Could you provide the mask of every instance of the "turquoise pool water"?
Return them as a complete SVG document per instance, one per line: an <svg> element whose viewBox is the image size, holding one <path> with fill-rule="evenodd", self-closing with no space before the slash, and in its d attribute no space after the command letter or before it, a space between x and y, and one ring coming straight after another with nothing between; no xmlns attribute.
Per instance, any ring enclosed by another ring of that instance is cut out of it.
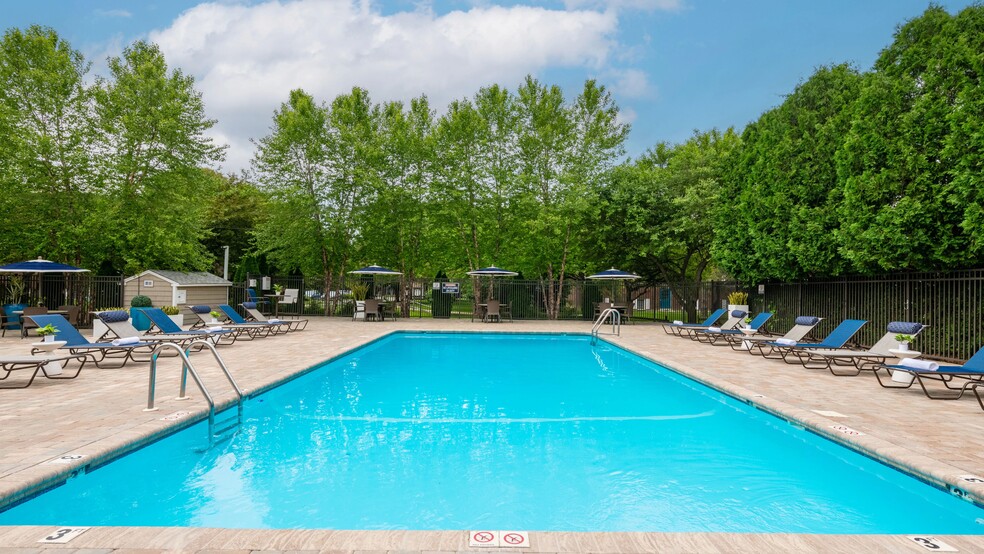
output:
<svg viewBox="0 0 984 554"><path fill-rule="evenodd" d="M0 514L0 524L200 526L206 527L392 529L510 529L599 531L982 534L984 510L603 342L593 346L587 337L550 335L397 334L383 339L247 402L245 425L235 437L202 454L206 428L199 424L104 466Z"/></svg>

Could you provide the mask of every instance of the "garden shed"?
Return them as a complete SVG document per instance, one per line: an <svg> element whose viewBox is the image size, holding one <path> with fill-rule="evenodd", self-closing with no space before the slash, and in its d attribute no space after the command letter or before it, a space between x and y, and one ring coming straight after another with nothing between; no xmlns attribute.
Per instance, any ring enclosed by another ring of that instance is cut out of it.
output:
<svg viewBox="0 0 984 554"><path fill-rule="evenodd" d="M144 295L150 297L154 307L173 305L181 307L181 314L192 314L187 306L199 304L214 306L228 303L228 290L232 283L216 275L206 272L184 272L161 270L146 270L124 280L124 298L125 306L129 306L133 296Z"/></svg>

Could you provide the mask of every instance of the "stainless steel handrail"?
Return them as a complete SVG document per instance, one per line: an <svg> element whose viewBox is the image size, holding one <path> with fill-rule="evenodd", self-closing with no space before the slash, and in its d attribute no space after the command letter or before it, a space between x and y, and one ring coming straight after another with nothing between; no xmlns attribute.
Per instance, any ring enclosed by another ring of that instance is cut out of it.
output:
<svg viewBox="0 0 984 554"><path fill-rule="evenodd" d="M612 332L611 334L620 336L621 312L615 308L608 308L603 310L594 324L591 331L592 336L596 336L600 334L600 328L608 318L608 316L612 316Z"/></svg>
<svg viewBox="0 0 984 554"><path fill-rule="evenodd" d="M193 345L199 344L210 349L223 372L234 388L237 395L237 422L241 425L243 417L243 393L213 345L207 341L200 339L191 342L184 351L177 343L162 343L155 347L152 356L150 368L148 398L147 408L143 411L156 411L155 400L157 361L162 351L169 348L177 351L182 361L182 374L178 400L187 399L186 392L187 375L190 374L208 403L209 409L208 414L209 444L211 445L214 437L215 415L215 402L189 359L190 349Z"/></svg>

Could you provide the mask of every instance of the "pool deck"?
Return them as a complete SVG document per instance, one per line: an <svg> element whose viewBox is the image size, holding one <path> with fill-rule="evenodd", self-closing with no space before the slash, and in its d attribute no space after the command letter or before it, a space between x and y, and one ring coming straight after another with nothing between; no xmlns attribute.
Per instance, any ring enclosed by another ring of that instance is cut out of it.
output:
<svg viewBox="0 0 984 554"><path fill-rule="evenodd" d="M813 370L666 335L657 324L623 325L621 336L603 338L762 408L919 475L941 486L948 485L984 500L984 483L967 482L964 476L984 476L984 413L972 395L953 401L928 400L919 389L883 390L871 375L835 377L825 370ZM226 552L424 552L435 553L505 551L546 553L739 552L927 552L909 536L694 533L602 533L530 532L530 548L469 548L467 531L231 530L227 529L98 527L89 529L66 544L38 544L54 527L0 526L0 554L19 554L49 550L81 553ZM85 368L77 379L56 381L39 377L28 389L0 390L0 498L23 496L25 489L39 489L59 481L84 465L96 465L165 433L169 428L185 426L207 410L201 395L189 385L191 400L177 401L179 365L174 358L161 359L157 387L157 412L147 412L148 364L130 364L120 369ZM516 322L491 325L460 320L413 319L375 323L353 322L345 318L312 318L306 331L236 344L218 350L246 392L264 389L326 360L395 330L526 332L590 332L590 322ZM234 393L205 354L194 354L192 358L219 404L231 402ZM981 536L936 536L959 552L984 552L984 523ZM15 332L0 340L0 355L26 355L33 340L20 340ZM85 455L84 459L67 463L51 463L62 456ZM185 411L187 416L162 421L162 417ZM21 378L15 376L0 383L5 386Z"/></svg>

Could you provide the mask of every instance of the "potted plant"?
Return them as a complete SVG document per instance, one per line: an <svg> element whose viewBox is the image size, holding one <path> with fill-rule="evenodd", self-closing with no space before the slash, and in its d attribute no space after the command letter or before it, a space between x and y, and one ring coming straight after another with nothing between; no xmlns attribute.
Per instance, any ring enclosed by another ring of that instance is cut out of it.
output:
<svg viewBox="0 0 984 554"><path fill-rule="evenodd" d="M163 306L161 309L174 323L180 327L184 324L184 316L180 314L180 308L177 306Z"/></svg>
<svg viewBox="0 0 984 554"><path fill-rule="evenodd" d="M37 332L38 336L42 337L43 342L55 342L55 335L59 330L51 324L49 324L44 326L37 328Z"/></svg>
<svg viewBox="0 0 984 554"><path fill-rule="evenodd" d="M26 286L22 277L15 275L9 279L7 287L7 294L6 301L2 308L8 321L17 321L19 324L10 325L7 329L20 329L19 320L19 315L12 313L16 311L22 311L26 306L22 301Z"/></svg>
<svg viewBox="0 0 984 554"><path fill-rule="evenodd" d="M133 327L138 330L143 331L149 330L151 324L149 318L142 312L142 308L148 308L153 307L152 301L150 297L143 295L136 295L131 300L131 307L129 311Z"/></svg>
<svg viewBox="0 0 984 554"><path fill-rule="evenodd" d="M364 318L365 312L364 308L365 300L368 294L369 286L365 283L358 282L351 285L350 287L356 306L354 315L355 319L360 319Z"/></svg>
<svg viewBox="0 0 984 554"><path fill-rule="evenodd" d="M899 351L908 351L910 342L914 341L914 336L907 334L897 334L894 338L899 343L898 348Z"/></svg>
<svg viewBox="0 0 984 554"><path fill-rule="evenodd" d="M728 309L729 313L736 310L743 311L747 313L749 309L748 302L748 293L738 291L734 291L728 295Z"/></svg>
<svg viewBox="0 0 984 554"><path fill-rule="evenodd" d="M274 284L273 287L275 294L279 296L283 294L283 286L279 284Z"/></svg>
<svg viewBox="0 0 984 554"><path fill-rule="evenodd" d="M222 316L222 313L218 311L214 310L210 311L209 313L212 319L212 323L218 323L218 319Z"/></svg>

